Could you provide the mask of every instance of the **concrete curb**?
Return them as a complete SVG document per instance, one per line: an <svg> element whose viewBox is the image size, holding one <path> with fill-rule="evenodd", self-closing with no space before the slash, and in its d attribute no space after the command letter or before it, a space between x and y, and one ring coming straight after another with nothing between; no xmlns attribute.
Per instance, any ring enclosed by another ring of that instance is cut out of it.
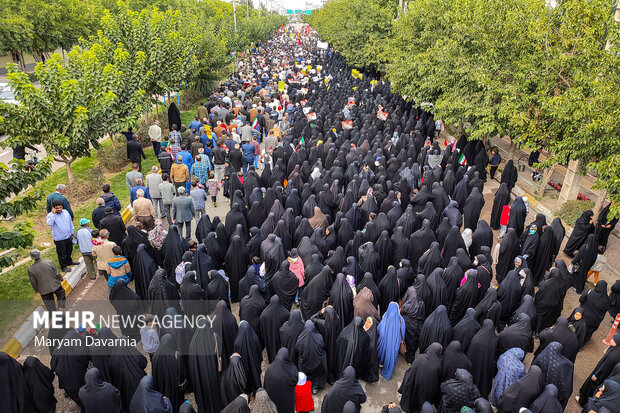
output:
<svg viewBox="0 0 620 413"><path fill-rule="evenodd" d="M513 188L512 193L518 196L527 196L530 203L530 206L533 210L535 212L544 214L546 217L548 222L551 222L556 217L551 210L540 203L534 198L534 196L526 192L515 184ZM561 221L565 229L565 237L570 237L573 231L573 227L569 225L563 220ZM610 272L620 278L620 273L613 267L609 263L605 263L605 268Z"/></svg>
<svg viewBox="0 0 620 413"><path fill-rule="evenodd" d="M35 313L41 313L47 310L42 306L38 306L28 318L17 330L12 337L0 350L15 358L17 358L25 348L29 345L32 340L41 329L35 329L33 319ZM62 285L65 290L66 295L69 295L77 285L86 271L86 267L83 258L81 258L79 264L63 277Z"/></svg>
<svg viewBox="0 0 620 413"><path fill-rule="evenodd" d="M38 306L28 318L17 330L12 337L0 350L16 359L21 353L30 343L41 329L35 329L33 319L35 313L41 313L47 310L42 306ZM86 272L86 266L83 258L80 258L79 264L69 272L65 274L64 278L61 284L64 289L67 296L75 289ZM125 224L132 218L132 212L126 207L120 214Z"/></svg>

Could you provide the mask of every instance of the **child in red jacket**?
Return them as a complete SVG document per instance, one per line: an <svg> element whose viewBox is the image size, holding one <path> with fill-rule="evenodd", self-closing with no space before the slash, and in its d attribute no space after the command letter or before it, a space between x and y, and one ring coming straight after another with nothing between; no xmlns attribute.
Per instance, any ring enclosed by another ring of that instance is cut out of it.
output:
<svg viewBox="0 0 620 413"><path fill-rule="evenodd" d="M314 402L312 396L312 383L308 381L306 376L303 372L299 372L297 385L295 391L295 406L298 413L314 411Z"/></svg>
<svg viewBox="0 0 620 413"><path fill-rule="evenodd" d="M505 236L510 216L510 212L511 208L510 205L505 205L502 210L502 212L500 218L500 233L498 237L500 239L501 239Z"/></svg>

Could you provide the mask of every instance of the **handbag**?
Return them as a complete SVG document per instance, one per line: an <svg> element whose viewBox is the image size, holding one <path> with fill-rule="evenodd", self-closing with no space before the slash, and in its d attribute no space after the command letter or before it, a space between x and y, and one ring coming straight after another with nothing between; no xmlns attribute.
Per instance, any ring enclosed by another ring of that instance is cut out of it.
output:
<svg viewBox="0 0 620 413"><path fill-rule="evenodd" d="M399 349L399 353L403 355L406 354L406 347L404 339L404 337L401 333L401 339Z"/></svg>

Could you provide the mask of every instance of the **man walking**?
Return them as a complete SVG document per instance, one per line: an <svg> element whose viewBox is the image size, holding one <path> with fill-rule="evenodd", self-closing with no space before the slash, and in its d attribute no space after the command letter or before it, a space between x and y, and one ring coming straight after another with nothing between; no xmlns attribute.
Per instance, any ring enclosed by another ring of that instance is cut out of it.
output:
<svg viewBox="0 0 620 413"><path fill-rule="evenodd" d="M208 167L207 163L203 161L203 155L197 155L194 163L191 168L191 174L192 182L197 181L204 186L208 178Z"/></svg>
<svg viewBox="0 0 620 413"><path fill-rule="evenodd" d="M144 197L144 192L142 189L138 189L136 194L137 198L133 203L133 213L137 221L143 223L146 230L149 231L154 228L155 217L155 213L153 203Z"/></svg>
<svg viewBox="0 0 620 413"><path fill-rule="evenodd" d="M207 197L206 192L203 188L199 187L197 181L192 181L192 188L190 193L193 203L197 222L201 218L204 213L206 208L205 203Z"/></svg>
<svg viewBox="0 0 620 413"><path fill-rule="evenodd" d="M181 151L181 146L182 136L178 129L178 125L173 124L169 134L169 139L171 152L173 159L177 159L176 158L177 153Z"/></svg>
<svg viewBox="0 0 620 413"><path fill-rule="evenodd" d="M46 222L51 228L51 232L56 248L59 263L61 267L61 271L65 272L69 271L68 266L77 265L78 263L72 261L71 254L73 246L72 239L74 230L74 226L71 218L68 212L63 207L61 201L57 200L52 203L52 211L46 216Z"/></svg>
<svg viewBox="0 0 620 413"><path fill-rule="evenodd" d="M254 164L254 159L255 147L248 141L244 141L242 144L241 149L243 157L242 160L243 161L242 166L244 176L246 176L248 167L249 166Z"/></svg>
<svg viewBox="0 0 620 413"><path fill-rule="evenodd" d="M172 225L171 215L171 211L172 203L176 190L174 185L170 182L168 174L164 173L162 176L162 182L159 186L163 206L162 213L162 219L165 215L169 226Z"/></svg>
<svg viewBox="0 0 620 413"><path fill-rule="evenodd" d="M160 152L161 141L162 137L162 131L158 120L155 120L153 124L149 127L148 134L151 140L154 150L155 156L158 156Z"/></svg>
<svg viewBox="0 0 620 413"><path fill-rule="evenodd" d="M103 219L105 215L105 201L101 198L97 198L96 202L98 207L94 209L91 216L92 221L95 228L99 229L100 227L100 223L101 219Z"/></svg>
<svg viewBox="0 0 620 413"><path fill-rule="evenodd" d="M185 187L178 187L177 192L178 196L172 200L172 218L174 222L178 227L180 236L182 233L183 226L185 225L185 237L187 240L191 239L191 223L195 216L194 204L192 198L186 195Z"/></svg>
<svg viewBox="0 0 620 413"><path fill-rule="evenodd" d="M170 170L173 163L173 159L170 153L169 153L165 150L161 151L157 157L162 173L165 173L170 174Z"/></svg>
<svg viewBox="0 0 620 413"><path fill-rule="evenodd" d="M142 145L139 140L137 134L134 134L131 141L127 142L127 158L133 163L138 163L138 171L141 172L141 163L142 159L146 159L146 157L143 150Z"/></svg>
<svg viewBox="0 0 620 413"><path fill-rule="evenodd" d="M224 174L225 163L226 159L226 152L219 142L216 148L212 150L213 162L214 166L215 178L217 182L222 182Z"/></svg>
<svg viewBox="0 0 620 413"><path fill-rule="evenodd" d="M140 178L141 179L143 178L143 174L139 171L140 167L141 166L137 163L133 163L132 166L132 171L128 172L126 175L126 183L129 189L133 188L136 184L136 179Z"/></svg>
<svg viewBox="0 0 620 413"><path fill-rule="evenodd" d="M144 197L150 200L151 198L150 194L147 188L143 185L143 181L142 178L138 178L137 180L136 178L136 186L130 189L130 203L133 207L133 203L137 198L137 192L138 190L142 190L144 194Z"/></svg>
<svg viewBox="0 0 620 413"><path fill-rule="evenodd" d="M112 208L106 207L105 211L106 215L101 221L100 224L101 230L105 229L110 232L109 239L116 244L120 246L126 235L126 228L124 223L121 217L114 214Z"/></svg>
<svg viewBox="0 0 620 413"><path fill-rule="evenodd" d="M45 260L41 259L41 252L37 249L30 250L30 257L35 261L28 269L29 279L34 291L40 294L45 306L48 311L56 311L55 297L58 302L58 308L65 309L65 291L61 284L63 279L56 266L51 260Z"/></svg>
<svg viewBox="0 0 620 413"><path fill-rule="evenodd" d="M49 214L52 211L53 205L52 205L54 201L60 201L62 205L63 209L67 211L72 219L75 217L68 201L64 195L66 192L66 185L62 184L58 184L56 187L56 191L50 194L47 198L46 205L46 209Z"/></svg>
<svg viewBox="0 0 620 413"><path fill-rule="evenodd" d="M120 215L121 208L122 208L117 196L111 192L110 184L104 184L102 187L103 194L101 196L105 203L105 207L112 207L115 215ZM142 174L139 172L136 173L140 174L136 177L142 177ZM135 178L132 182L135 184ZM126 179L127 181L127 174Z"/></svg>
<svg viewBox="0 0 620 413"><path fill-rule="evenodd" d="M147 175L146 180L146 187L150 194L154 209L155 213L155 219L159 216L163 217L164 211L161 194L159 186L162 182L162 176L158 172L158 167L154 165L151 170L151 173Z"/></svg>
<svg viewBox="0 0 620 413"><path fill-rule="evenodd" d="M188 168L183 162L183 158L181 155L177 155L176 162L172 166L170 172L170 177L172 182L177 190L181 187L185 188L187 182L189 182L190 177Z"/></svg>

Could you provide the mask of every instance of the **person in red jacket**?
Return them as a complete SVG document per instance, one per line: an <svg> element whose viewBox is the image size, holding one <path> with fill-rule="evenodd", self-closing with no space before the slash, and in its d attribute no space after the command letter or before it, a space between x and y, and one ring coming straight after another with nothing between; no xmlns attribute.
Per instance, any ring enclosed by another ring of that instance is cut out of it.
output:
<svg viewBox="0 0 620 413"><path fill-rule="evenodd" d="M511 208L510 205L504 205L500 218L500 233L498 237L500 239L501 239L505 236L510 216L510 212Z"/></svg>
<svg viewBox="0 0 620 413"><path fill-rule="evenodd" d="M297 385L295 391L295 406L298 413L314 411L314 402L312 396L312 383L308 381L306 376L303 372L299 372Z"/></svg>

